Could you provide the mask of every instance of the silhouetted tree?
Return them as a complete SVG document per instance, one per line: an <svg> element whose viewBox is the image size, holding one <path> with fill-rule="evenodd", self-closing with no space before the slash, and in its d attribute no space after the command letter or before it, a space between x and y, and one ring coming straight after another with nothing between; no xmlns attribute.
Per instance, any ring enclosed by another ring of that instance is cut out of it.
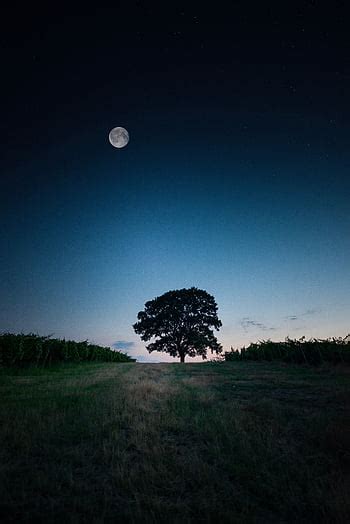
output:
<svg viewBox="0 0 350 524"><path fill-rule="evenodd" d="M219 330L222 324L217 315L217 306L214 297L205 291L192 287L193 288L170 291L150 301L146 302L144 310L138 313L138 321L133 326L134 330L145 341L156 339L146 347L150 353L154 351L165 352L174 357L180 357L180 361L184 363L186 355L193 357L199 355L206 360L208 348L213 352L220 353L222 349L215 336L212 328Z"/></svg>

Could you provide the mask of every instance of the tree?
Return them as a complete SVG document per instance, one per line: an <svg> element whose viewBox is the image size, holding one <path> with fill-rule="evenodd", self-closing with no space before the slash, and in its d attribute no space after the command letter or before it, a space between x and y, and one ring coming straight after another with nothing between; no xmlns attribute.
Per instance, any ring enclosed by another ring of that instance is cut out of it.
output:
<svg viewBox="0 0 350 524"><path fill-rule="evenodd" d="M222 347L218 342L211 328L218 330L222 324L217 315L217 305L213 296L203 290L193 287L192 288L169 291L153 300L146 302L144 310L139 312L137 316L138 320L133 326L136 333L140 335L143 341L155 340L146 347L150 353L154 351L165 352L174 357L180 357L180 361L184 363L186 355L193 357L199 355L206 360L208 348L211 352L222 353Z"/></svg>

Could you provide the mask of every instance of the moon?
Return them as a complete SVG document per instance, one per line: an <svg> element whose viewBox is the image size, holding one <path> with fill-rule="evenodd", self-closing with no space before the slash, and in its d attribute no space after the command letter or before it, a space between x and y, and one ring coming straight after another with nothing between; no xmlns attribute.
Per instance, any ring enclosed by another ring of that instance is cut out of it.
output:
<svg viewBox="0 0 350 524"><path fill-rule="evenodd" d="M125 128L121 127L115 127L110 131L109 136L109 140L112 146L116 147L117 148L122 148L126 146L128 144L129 140L129 134L127 130Z"/></svg>

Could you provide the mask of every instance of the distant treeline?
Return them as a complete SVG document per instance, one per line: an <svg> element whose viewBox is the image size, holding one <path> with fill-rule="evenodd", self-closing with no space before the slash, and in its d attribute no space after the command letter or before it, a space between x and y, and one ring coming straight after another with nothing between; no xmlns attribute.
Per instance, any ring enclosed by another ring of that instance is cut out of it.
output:
<svg viewBox="0 0 350 524"><path fill-rule="evenodd" d="M86 341L80 342L41 336L34 334L18 334L4 333L0 335L0 365L7 366L23 366L27 365L48 366L55 363L66 362L100 361L109 362L131 362L135 360L126 354L106 347L90 344Z"/></svg>
<svg viewBox="0 0 350 524"><path fill-rule="evenodd" d="M231 348L231 352L225 352L225 361L245 361L249 360L258 361L271 361L276 360L294 363L304 363L314 365L318 365L324 362L336 363L350 363L350 342L348 339L336 338L327 339L323 340L319 339L314 339L307 340L303 336L300 340L287 338L284 342L260 341L257 343L251 343L248 347L244 347L239 350Z"/></svg>

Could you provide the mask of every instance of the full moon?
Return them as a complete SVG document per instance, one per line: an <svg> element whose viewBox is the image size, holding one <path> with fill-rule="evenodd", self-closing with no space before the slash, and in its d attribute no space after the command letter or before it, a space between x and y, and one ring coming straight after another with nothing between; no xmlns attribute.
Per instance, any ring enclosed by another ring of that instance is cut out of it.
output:
<svg viewBox="0 0 350 524"><path fill-rule="evenodd" d="M128 144L129 140L129 134L127 130L125 128L121 127L115 127L110 131L109 136L109 140L111 144L112 145L117 148L122 148L126 146Z"/></svg>

